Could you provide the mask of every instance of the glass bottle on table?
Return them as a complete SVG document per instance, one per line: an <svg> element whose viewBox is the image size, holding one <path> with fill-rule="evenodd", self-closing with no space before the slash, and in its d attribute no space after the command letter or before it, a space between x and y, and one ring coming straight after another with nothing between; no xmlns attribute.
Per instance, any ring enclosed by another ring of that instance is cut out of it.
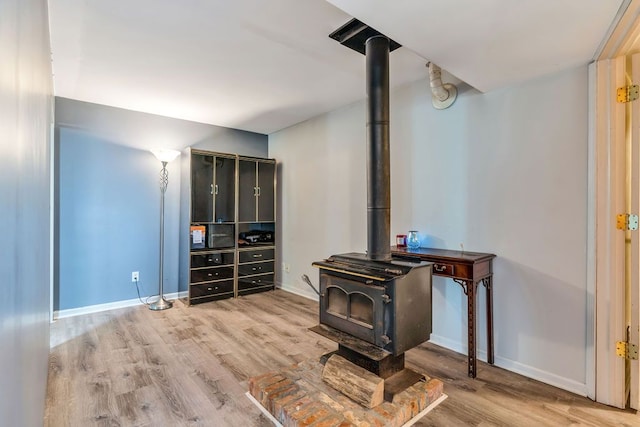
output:
<svg viewBox="0 0 640 427"><path fill-rule="evenodd" d="M420 243L418 233L418 231L414 230L412 230L408 232L407 239L407 247L410 249L417 249L420 247Z"/></svg>

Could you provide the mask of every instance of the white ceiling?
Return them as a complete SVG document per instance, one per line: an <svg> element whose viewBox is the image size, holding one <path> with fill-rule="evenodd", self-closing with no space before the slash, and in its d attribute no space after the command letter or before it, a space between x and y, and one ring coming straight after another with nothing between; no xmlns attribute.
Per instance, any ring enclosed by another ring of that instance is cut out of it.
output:
<svg viewBox="0 0 640 427"><path fill-rule="evenodd" d="M391 84L395 86L427 78L425 65L428 59L480 91L487 91L590 62L625 0L234 0L49 0L55 89L57 96L183 119L269 134L325 112L364 98L364 57L328 38L328 34L355 16L404 46L391 54ZM445 72L444 81L458 80Z"/></svg>

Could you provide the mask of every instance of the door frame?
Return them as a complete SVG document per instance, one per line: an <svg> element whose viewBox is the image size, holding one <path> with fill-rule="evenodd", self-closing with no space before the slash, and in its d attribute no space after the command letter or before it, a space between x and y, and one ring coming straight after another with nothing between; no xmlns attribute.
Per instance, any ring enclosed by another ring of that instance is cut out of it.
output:
<svg viewBox="0 0 640 427"><path fill-rule="evenodd" d="M626 148L625 105L616 101L616 89L627 84L625 74L625 61L640 38L640 0L625 0L622 5L605 42L596 54L596 62L589 66L589 85L591 92L589 99L590 124L589 135L589 202L588 259L589 295L595 297L595 326L591 335L595 342L593 354L588 354L587 383L589 397L599 402L622 408L626 406L625 371L625 359L616 356L615 343L626 339L625 302L625 233L616 229L616 215L625 212L625 152ZM596 367L591 377L589 365Z"/></svg>

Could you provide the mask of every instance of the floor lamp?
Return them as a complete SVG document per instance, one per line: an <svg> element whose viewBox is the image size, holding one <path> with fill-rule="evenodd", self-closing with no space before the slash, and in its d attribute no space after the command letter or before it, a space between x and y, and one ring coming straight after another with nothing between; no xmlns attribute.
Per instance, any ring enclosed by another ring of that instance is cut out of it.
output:
<svg viewBox="0 0 640 427"><path fill-rule="evenodd" d="M173 303L164 299L163 290L164 244L164 205L165 195L168 184L168 172L166 168L167 163L173 160L180 155L180 151L170 150L152 150L152 152L162 164L160 175L161 204L160 211L160 249L159 272L159 292L158 300L150 304L149 307L152 310L164 310L172 307Z"/></svg>

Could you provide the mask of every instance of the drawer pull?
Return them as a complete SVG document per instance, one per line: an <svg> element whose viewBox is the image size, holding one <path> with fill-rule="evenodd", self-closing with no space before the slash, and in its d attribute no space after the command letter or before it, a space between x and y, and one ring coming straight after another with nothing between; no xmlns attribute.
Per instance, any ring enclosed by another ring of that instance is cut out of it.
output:
<svg viewBox="0 0 640 427"><path fill-rule="evenodd" d="M208 287L207 290L210 291L217 290L220 288L217 286L213 287L212 289L212 287Z"/></svg>
<svg viewBox="0 0 640 427"><path fill-rule="evenodd" d="M261 254L253 254L253 258L261 258L264 256Z"/></svg>
<svg viewBox="0 0 640 427"><path fill-rule="evenodd" d="M447 266L445 265L439 265L435 264L434 267L434 269L438 272L442 272L446 270L447 268Z"/></svg>
<svg viewBox="0 0 640 427"><path fill-rule="evenodd" d="M211 262L214 260L211 258L210 258L206 261Z"/></svg>

